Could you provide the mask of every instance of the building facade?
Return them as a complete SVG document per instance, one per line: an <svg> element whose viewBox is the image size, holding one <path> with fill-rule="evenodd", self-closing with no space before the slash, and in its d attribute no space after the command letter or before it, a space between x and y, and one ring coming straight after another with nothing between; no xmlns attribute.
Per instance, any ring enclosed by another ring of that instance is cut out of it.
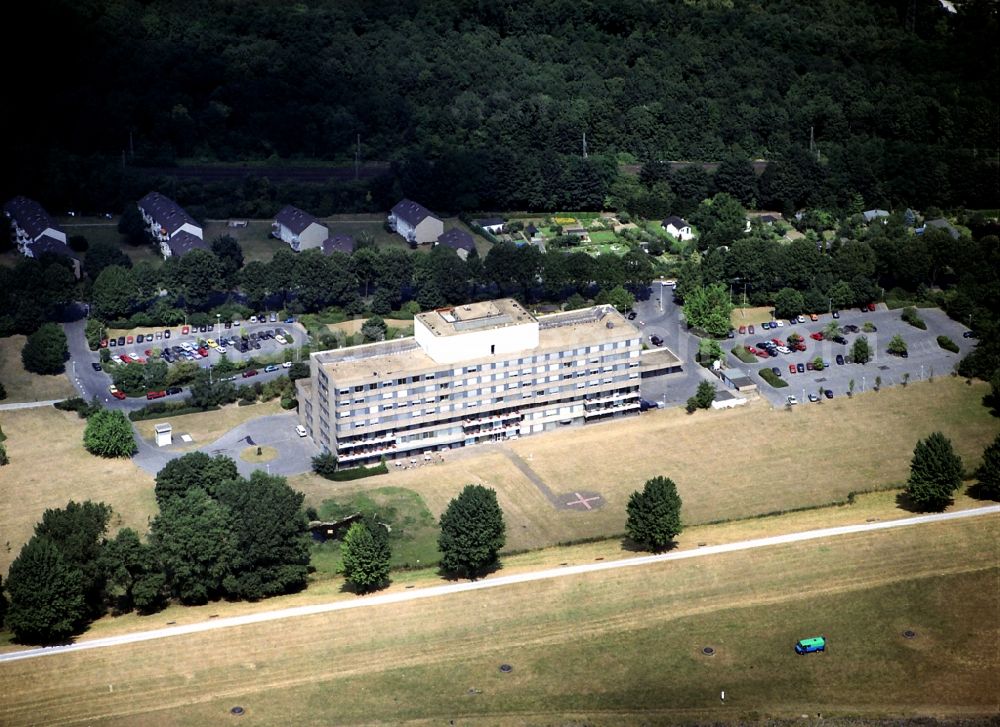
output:
<svg viewBox="0 0 1000 727"><path fill-rule="evenodd" d="M180 256L194 249L210 250L210 246L204 241L202 227L179 205L171 199L157 192L151 192L140 199L137 205L150 234L157 243L164 259L173 256Z"/></svg>
<svg viewBox="0 0 1000 727"><path fill-rule="evenodd" d="M54 254L68 259L72 265L75 276L79 278L81 274L81 260L68 246L66 233L49 215L37 201L19 195L5 203L2 209L10 221L12 241L20 253L26 257L38 258L45 254Z"/></svg>
<svg viewBox="0 0 1000 727"><path fill-rule="evenodd" d="M371 464L384 457L388 459L538 433L576 422L592 422L639 411L641 332L612 307L602 306L536 318L510 298L424 312L414 318L414 337L311 354L310 378L297 381L300 421L319 448L335 453L344 466Z"/></svg>
<svg viewBox="0 0 1000 727"><path fill-rule="evenodd" d="M388 217L388 222L393 231L400 235L412 245L434 243L443 232L443 221L435 216L431 212L421 205L405 198L393 207Z"/></svg>
<svg viewBox="0 0 1000 727"><path fill-rule="evenodd" d="M279 211L272 225L272 232L274 236L289 244L292 250L298 252L305 249L320 248L329 237L329 232L328 228L311 215L293 206L289 205Z"/></svg>

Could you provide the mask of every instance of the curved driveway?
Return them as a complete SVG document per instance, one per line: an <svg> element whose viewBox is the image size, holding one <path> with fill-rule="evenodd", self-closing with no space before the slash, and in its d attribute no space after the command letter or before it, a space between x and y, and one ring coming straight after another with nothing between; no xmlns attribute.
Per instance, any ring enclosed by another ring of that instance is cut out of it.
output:
<svg viewBox="0 0 1000 727"><path fill-rule="evenodd" d="M17 660L84 650L117 646L220 629L357 608L366 608L529 582L700 557L851 534L904 527L921 524L976 517L1000 513L1000 504L974 509L881 522L835 527L756 539L695 549L614 561L564 567L468 582L451 584L328 603L282 609L130 634L95 639L67 645L29 649L0 655L0 662Z"/></svg>

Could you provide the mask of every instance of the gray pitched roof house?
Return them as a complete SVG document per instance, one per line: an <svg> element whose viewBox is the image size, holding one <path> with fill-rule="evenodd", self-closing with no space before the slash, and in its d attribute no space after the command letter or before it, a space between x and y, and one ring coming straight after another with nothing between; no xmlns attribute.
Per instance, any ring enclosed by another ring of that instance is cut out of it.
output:
<svg viewBox="0 0 1000 727"><path fill-rule="evenodd" d="M353 236L342 234L338 234L326 239L322 244L322 251L324 255L329 255L335 252L351 255L354 251L356 246L356 242Z"/></svg>
<svg viewBox="0 0 1000 727"><path fill-rule="evenodd" d="M161 254L164 259L197 248L208 249L207 245L198 245L185 237L173 244L173 239L179 235L188 235L202 242L203 236L202 227L179 205L171 199L157 192L151 192L138 201L138 207L151 236L159 243Z"/></svg>
<svg viewBox="0 0 1000 727"><path fill-rule="evenodd" d="M870 209L872 210L867 210L862 213L866 223L869 223L876 219L889 217L889 212L883 209Z"/></svg>
<svg viewBox="0 0 1000 727"><path fill-rule="evenodd" d="M444 245L457 251L460 257L464 259L475 249L475 244L472 236L463 230L456 228L452 228L438 237L436 244Z"/></svg>
<svg viewBox="0 0 1000 727"><path fill-rule="evenodd" d="M298 251L311 248L319 248L329 236L328 228L311 215L291 205L287 205L278 212L272 225L272 234L290 245L293 250Z"/></svg>
<svg viewBox="0 0 1000 727"><path fill-rule="evenodd" d="M434 243L443 232L443 222L420 204L408 199L404 199L395 205L390 212L388 219L390 226L405 239L412 244Z"/></svg>
<svg viewBox="0 0 1000 727"><path fill-rule="evenodd" d="M55 254L72 260L75 275L79 279L81 272L81 262L79 257L69 248L65 231L51 218L43 207L36 201L23 196L16 196L3 205L3 213L10 219L12 240L21 254L27 257L38 258L44 254Z"/></svg>

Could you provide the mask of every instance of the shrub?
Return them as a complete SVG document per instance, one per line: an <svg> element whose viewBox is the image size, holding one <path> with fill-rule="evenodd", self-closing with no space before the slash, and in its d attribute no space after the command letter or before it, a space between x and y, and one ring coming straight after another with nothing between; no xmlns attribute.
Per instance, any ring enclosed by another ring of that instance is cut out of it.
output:
<svg viewBox="0 0 1000 727"><path fill-rule="evenodd" d="M737 345L732 348L732 354L745 363L756 363L756 357L748 351L747 351L745 347L741 345Z"/></svg>
<svg viewBox="0 0 1000 727"><path fill-rule="evenodd" d="M328 479L335 481L350 481L376 475L388 474L388 467L384 461L378 465L371 467L358 467L338 470L329 475L321 475Z"/></svg>
<svg viewBox="0 0 1000 727"><path fill-rule="evenodd" d="M902 310L901 317L907 323L922 330L926 330L927 326L923 319L918 314L916 308L909 306Z"/></svg>
<svg viewBox="0 0 1000 727"><path fill-rule="evenodd" d="M74 397L69 399L57 402L53 406L58 409L64 411L75 411L80 418L87 418L101 409L100 405L96 398L92 402L88 403L82 397Z"/></svg>
<svg viewBox="0 0 1000 727"><path fill-rule="evenodd" d="M9 458L5 446L0 442L0 466L9 464Z"/></svg>
<svg viewBox="0 0 1000 727"><path fill-rule="evenodd" d="M782 378L777 376L768 368L762 368L759 372L762 379L763 379L774 388L781 388L786 387L790 384Z"/></svg>
<svg viewBox="0 0 1000 727"><path fill-rule="evenodd" d="M941 335L937 337L937 342L940 347L951 352L956 353L960 352L959 346L947 336Z"/></svg>

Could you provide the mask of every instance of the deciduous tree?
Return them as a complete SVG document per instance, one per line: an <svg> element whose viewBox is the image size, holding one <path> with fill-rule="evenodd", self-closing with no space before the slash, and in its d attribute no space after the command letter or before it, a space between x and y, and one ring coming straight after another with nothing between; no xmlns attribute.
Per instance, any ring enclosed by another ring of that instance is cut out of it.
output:
<svg viewBox="0 0 1000 727"><path fill-rule="evenodd" d="M982 494L993 499L1000 499L1000 435L998 435L990 445L984 450L982 463L975 473L977 477Z"/></svg>
<svg viewBox="0 0 1000 727"><path fill-rule="evenodd" d="M63 641L79 630L85 619L87 611L82 574L78 568L68 562L56 545L47 538L34 535L22 548L18 556L10 566L6 587L10 599L5 624L20 642L44 644Z"/></svg>
<svg viewBox="0 0 1000 727"><path fill-rule="evenodd" d="M234 461L230 458L220 455L212 457L202 452L192 452L170 461L156 474L155 495L161 508L166 501L174 497L183 496L188 490L197 487L212 495L223 482L237 479L239 475Z"/></svg>
<svg viewBox="0 0 1000 727"><path fill-rule="evenodd" d="M61 326L54 323L45 323L27 338L22 351L21 357L24 368L33 373L48 375L62 374L65 370L65 362L69 356L66 336Z"/></svg>
<svg viewBox="0 0 1000 727"><path fill-rule="evenodd" d="M84 434L84 446L90 452L98 456L111 458L122 457L131 457L137 450L131 425L123 412L115 410L102 410L93 413L88 419Z"/></svg>
<svg viewBox="0 0 1000 727"><path fill-rule="evenodd" d="M961 458L954 452L951 441L940 432L934 432L925 439L918 442L914 450L906 492L912 502L923 510L941 510L951 502L953 493L961 486L963 468Z"/></svg>
<svg viewBox="0 0 1000 727"><path fill-rule="evenodd" d="M682 503L674 482L668 478L659 476L647 481L642 492L633 492L627 505L627 513L626 532L631 540L642 547L655 551L664 550L682 530L681 513Z"/></svg>
<svg viewBox="0 0 1000 727"><path fill-rule="evenodd" d="M341 543L341 550L344 574L347 581L360 592L368 592L384 587L388 581L391 553L384 529L375 523L375 531L367 520L353 523Z"/></svg>
<svg viewBox="0 0 1000 727"><path fill-rule="evenodd" d="M683 308L685 317L689 325L703 330L713 335L724 336L731 329L731 312L733 307L729 297L729 291L727 287L719 282L705 287L695 287L686 294Z"/></svg>
<svg viewBox="0 0 1000 727"><path fill-rule="evenodd" d="M441 565L445 571L474 577L495 564L500 550L505 543L506 530L502 511L498 503L495 490L479 485L467 485L459 495L451 501L441 517L441 533L438 540L438 547L442 554Z"/></svg>

